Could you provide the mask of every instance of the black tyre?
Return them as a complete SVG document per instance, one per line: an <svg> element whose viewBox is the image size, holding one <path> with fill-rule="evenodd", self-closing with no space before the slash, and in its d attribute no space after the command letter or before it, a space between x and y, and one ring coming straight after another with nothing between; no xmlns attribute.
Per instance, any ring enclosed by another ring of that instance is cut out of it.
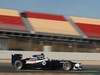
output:
<svg viewBox="0 0 100 75"><path fill-rule="evenodd" d="M19 60L16 60L14 64L15 69L18 71L22 69L23 67L23 62Z"/></svg>
<svg viewBox="0 0 100 75"><path fill-rule="evenodd" d="M64 69L62 70L69 71L72 69L72 63L69 61L65 61L63 64L62 68Z"/></svg>

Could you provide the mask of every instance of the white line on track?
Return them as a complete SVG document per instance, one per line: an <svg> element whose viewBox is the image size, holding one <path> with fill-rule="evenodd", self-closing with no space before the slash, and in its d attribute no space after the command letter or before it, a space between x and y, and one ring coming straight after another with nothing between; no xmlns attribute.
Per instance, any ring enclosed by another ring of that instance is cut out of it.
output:
<svg viewBox="0 0 100 75"><path fill-rule="evenodd" d="M21 70L18 72L66 72L67 74L67 71L51 71L45 70L47 71L41 70ZM100 72L100 71L94 70L88 70L86 71L68 71L68 73L96 73Z"/></svg>

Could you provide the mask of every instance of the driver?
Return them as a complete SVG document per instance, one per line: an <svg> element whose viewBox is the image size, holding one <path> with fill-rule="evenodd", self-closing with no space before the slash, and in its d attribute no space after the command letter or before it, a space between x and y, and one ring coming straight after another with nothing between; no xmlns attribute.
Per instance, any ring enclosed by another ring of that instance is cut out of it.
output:
<svg viewBox="0 0 100 75"><path fill-rule="evenodd" d="M32 58L37 59L45 59L45 57L44 53L42 53L38 55L32 55Z"/></svg>
<svg viewBox="0 0 100 75"><path fill-rule="evenodd" d="M44 53L39 54L44 58L45 58L45 57Z"/></svg>

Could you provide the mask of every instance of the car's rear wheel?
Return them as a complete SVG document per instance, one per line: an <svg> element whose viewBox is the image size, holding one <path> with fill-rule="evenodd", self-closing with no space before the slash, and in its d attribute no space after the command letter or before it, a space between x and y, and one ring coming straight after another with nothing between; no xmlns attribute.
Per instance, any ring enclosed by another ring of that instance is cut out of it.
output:
<svg viewBox="0 0 100 75"><path fill-rule="evenodd" d="M65 61L63 64L62 68L64 69L62 70L69 71L72 69L72 63L69 61Z"/></svg>
<svg viewBox="0 0 100 75"><path fill-rule="evenodd" d="M15 69L18 71L22 69L23 65L22 61L18 60L16 60L14 64Z"/></svg>

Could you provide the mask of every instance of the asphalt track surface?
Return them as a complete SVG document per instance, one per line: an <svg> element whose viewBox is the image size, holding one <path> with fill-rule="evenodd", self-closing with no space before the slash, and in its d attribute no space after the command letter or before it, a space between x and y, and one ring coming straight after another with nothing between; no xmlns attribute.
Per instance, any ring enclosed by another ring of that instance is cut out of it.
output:
<svg viewBox="0 0 100 75"><path fill-rule="evenodd" d="M100 65L95 66L91 65L93 66L89 65L84 65L83 68L85 68L81 71L67 71L69 72L57 70L52 71L48 70L44 71L40 70L25 70L17 71L10 65L12 64L6 64L0 63L0 75L100 75Z"/></svg>

